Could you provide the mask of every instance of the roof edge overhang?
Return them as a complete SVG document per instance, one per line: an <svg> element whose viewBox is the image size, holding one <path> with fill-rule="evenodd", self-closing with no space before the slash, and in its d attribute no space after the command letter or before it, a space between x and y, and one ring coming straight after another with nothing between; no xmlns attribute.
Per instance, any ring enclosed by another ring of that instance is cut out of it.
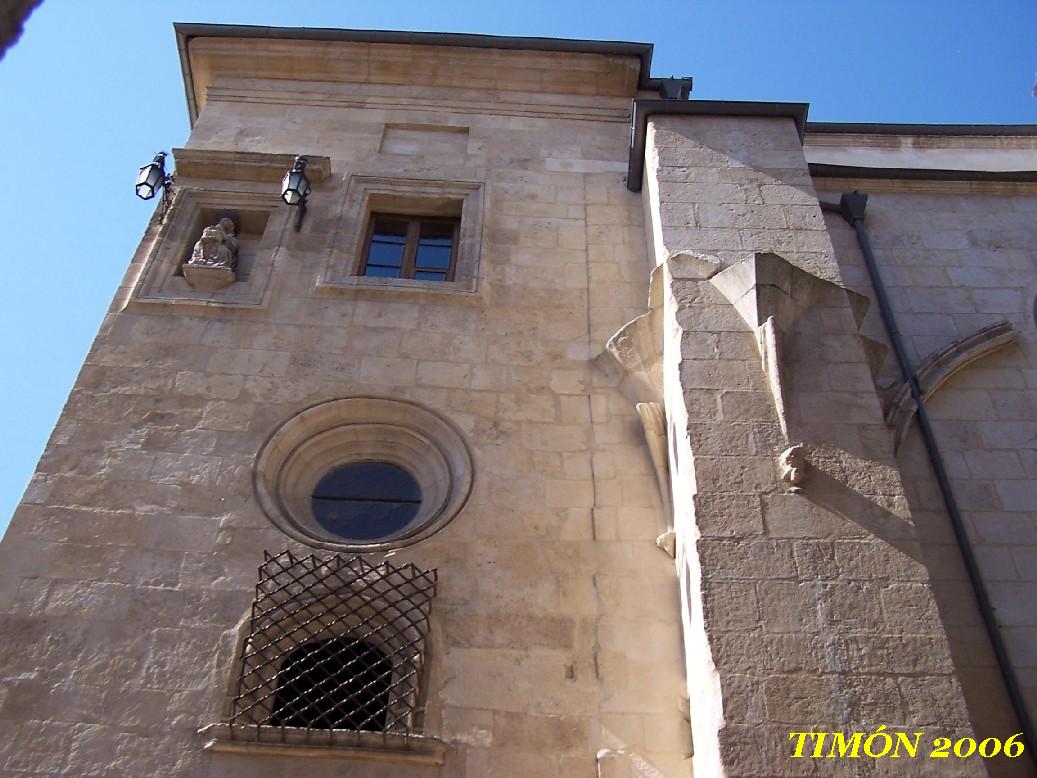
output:
<svg viewBox="0 0 1037 778"><path fill-rule="evenodd" d="M193 128L198 115L189 48L191 39L202 37L218 38L261 39L421 45L605 55L632 57L640 61L638 80L638 89L659 89L659 79L650 77L653 43L529 37L495 36L479 34L315 28L302 28L186 23L174 23L178 49L186 94L190 123Z"/></svg>
<svg viewBox="0 0 1037 778"><path fill-rule="evenodd" d="M808 123L806 146L817 151L840 147L839 136L844 136L846 149L869 149L873 147L886 151L902 149L925 154L938 150L959 152L996 150L997 154L1024 152L1015 165L1005 165L1003 156L999 164L984 167L982 163L956 165L945 155L927 165L922 161L917 164L897 165L893 155L885 160L875 159L869 164L851 159L843 161L834 158L809 160L810 174L816 178L834 178L902 181L1031 183L1037 181L1037 172L1033 168L1037 126L1032 124L889 124L867 123ZM903 147L897 145L897 138L902 139Z"/></svg>
<svg viewBox="0 0 1037 778"><path fill-rule="evenodd" d="M1037 182L1037 171L1029 170L983 170L919 168L882 168L822 163L809 163L808 167L812 178L823 178L953 182Z"/></svg>
<svg viewBox="0 0 1037 778"><path fill-rule="evenodd" d="M721 116L775 118L788 118L794 121L801 143L804 136L809 103L699 100L684 101L655 99L635 99L633 103L631 137L626 186L631 191L641 191L644 171L648 117L659 115L680 116Z"/></svg>
<svg viewBox="0 0 1037 778"><path fill-rule="evenodd" d="M1037 124L1017 124L1013 125L997 124L976 125L972 124L897 124L863 123L809 122L806 126L806 133L821 133L866 135L871 134L884 135L953 136L971 137L1008 136L1037 136Z"/></svg>

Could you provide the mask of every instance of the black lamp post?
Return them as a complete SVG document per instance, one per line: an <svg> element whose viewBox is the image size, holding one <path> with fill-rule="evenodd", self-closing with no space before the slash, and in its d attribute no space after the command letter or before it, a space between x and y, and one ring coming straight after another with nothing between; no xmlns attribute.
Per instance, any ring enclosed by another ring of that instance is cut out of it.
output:
<svg viewBox="0 0 1037 778"><path fill-rule="evenodd" d="M163 192L162 211L163 218L167 209L168 209L172 186L173 178L166 173L165 166L166 152L158 152L151 163L140 168L136 181L135 189L137 196L144 200L152 199L160 188Z"/></svg>
<svg viewBox="0 0 1037 778"><path fill-rule="evenodd" d="M307 163L305 158L296 155L292 169L285 173L282 181L281 192L282 199L289 205L298 207L295 223L295 230L299 231L306 210L307 198L311 189L310 183L305 173Z"/></svg>

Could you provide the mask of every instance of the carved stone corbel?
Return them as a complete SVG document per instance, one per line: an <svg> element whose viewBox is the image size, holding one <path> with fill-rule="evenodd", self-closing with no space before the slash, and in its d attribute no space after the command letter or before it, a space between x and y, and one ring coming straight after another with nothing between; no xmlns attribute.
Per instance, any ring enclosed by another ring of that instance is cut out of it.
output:
<svg viewBox="0 0 1037 778"><path fill-rule="evenodd" d="M649 310L621 327L607 342L604 350L595 360L595 364L607 375L619 382L618 388L632 403L645 402L663 403L662 364L662 267L657 267L651 275L649 297Z"/></svg>
<svg viewBox="0 0 1037 778"><path fill-rule="evenodd" d="M806 447L800 443L788 448L782 452L779 458L779 463L781 470L781 479L790 484L788 491L793 494L801 491L800 484L806 480L809 463L806 458Z"/></svg>
<svg viewBox="0 0 1037 778"><path fill-rule="evenodd" d="M756 253L712 276L711 282L730 302L755 335L762 366L786 448L778 457L781 478L790 484L789 492L798 492L807 472L806 449L803 444L793 444L797 434L792 423L789 379L786 375L786 357L783 351L783 340L786 334L796 331L797 323L804 311L817 301L834 294L841 294L847 297L856 326L859 330L868 306L867 298L796 267L780 256L772 253Z"/></svg>
<svg viewBox="0 0 1037 778"><path fill-rule="evenodd" d="M635 405L641 421L655 473L665 516L670 517L673 513L670 486L667 447L667 435L665 415L661 404L654 402L642 402ZM656 538L656 545L667 553L670 557L675 557L675 533L670 525Z"/></svg>
<svg viewBox="0 0 1037 778"><path fill-rule="evenodd" d="M786 383L783 379L782 372L781 333L777 326L775 316L769 316L757 330L758 346L761 356L763 367L773 399L780 427L785 440L789 439L788 421L787 412Z"/></svg>
<svg viewBox="0 0 1037 778"><path fill-rule="evenodd" d="M617 381L619 391L633 403L640 419L655 474L664 516L662 531L655 543L671 557L675 554L675 540L669 472L667 428L663 401L662 364L662 267L657 267L653 272L650 285L649 311L624 325L609 339L603 352L596 358L595 363L605 374Z"/></svg>

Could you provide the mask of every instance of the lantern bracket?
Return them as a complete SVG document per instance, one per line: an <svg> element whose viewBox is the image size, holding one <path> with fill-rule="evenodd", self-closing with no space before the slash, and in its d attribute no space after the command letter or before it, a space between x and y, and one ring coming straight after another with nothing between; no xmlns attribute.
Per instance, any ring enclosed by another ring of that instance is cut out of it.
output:
<svg viewBox="0 0 1037 778"><path fill-rule="evenodd" d="M307 199L311 189L311 185L305 172L307 165L307 160L301 156L296 156L291 169L286 172L282 180L281 196L286 204L297 208L296 217L294 227L296 232L300 230L307 206Z"/></svg>
<svg viewBox="0 0 1037 778"><path fill-rule="evenodd" d="M140 168L137 179L136 190L137 196L145 200L152 199L160 188L162 191L162 198L159 213L159 222L164 222L172 202L174 177L166 172L165 166L166 152L161 151L156 153L151 163Z"/></svg>

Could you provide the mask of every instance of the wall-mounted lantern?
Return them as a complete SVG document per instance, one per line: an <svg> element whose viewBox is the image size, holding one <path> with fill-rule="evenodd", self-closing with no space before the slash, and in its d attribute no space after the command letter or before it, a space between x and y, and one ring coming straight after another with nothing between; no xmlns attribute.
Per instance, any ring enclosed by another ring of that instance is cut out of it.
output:
<svg viewBox="0 0 1037 778"><path fill-rule="evenodd" d="M137 176L135 188L137 196L144 200L152 199L160 188L163 192L162 209L161 215L163 219L168 208L172 194L173 177L167 174L165 167L166 152L158 152L154 157L152 162L140 168Z"/></svg>
<svg viewBox="0 0 1037 778"><path fill-rule="evenodd" d="M292 169L285 173L282 181L281 192L281 197L288 205L298 207L295 223L295 230L299 231L306 210L307 198L311 189L310 183L305 173L307 163L305 158L296 155Z"/></svg>

